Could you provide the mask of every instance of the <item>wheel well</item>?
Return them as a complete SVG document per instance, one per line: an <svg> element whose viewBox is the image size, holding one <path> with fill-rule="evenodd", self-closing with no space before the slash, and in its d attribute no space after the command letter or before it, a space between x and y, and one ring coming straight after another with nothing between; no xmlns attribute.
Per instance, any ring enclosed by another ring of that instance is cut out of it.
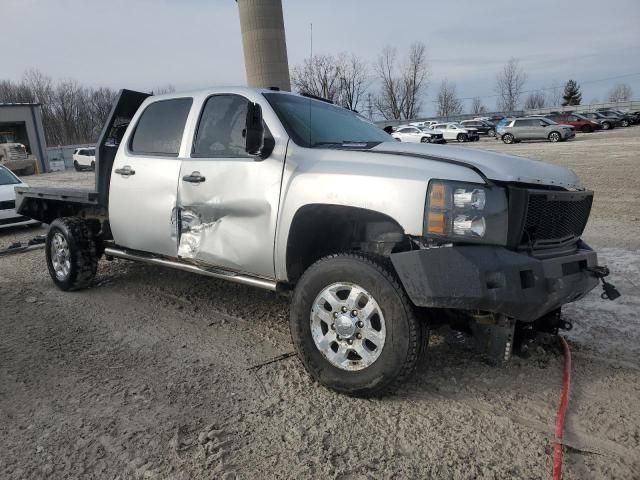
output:
<svg viewBox="0 0 640 480"><path fill-rule="evenodd" d="M345 206L321 204L312 204L300 208L293 217L287 244L286 265L289 282L295 283L309 266L319 259L329 254L348 251L362 251L387 256L392 252L408 250L412 247L401 226L389 216L370 210Z"/></svg>

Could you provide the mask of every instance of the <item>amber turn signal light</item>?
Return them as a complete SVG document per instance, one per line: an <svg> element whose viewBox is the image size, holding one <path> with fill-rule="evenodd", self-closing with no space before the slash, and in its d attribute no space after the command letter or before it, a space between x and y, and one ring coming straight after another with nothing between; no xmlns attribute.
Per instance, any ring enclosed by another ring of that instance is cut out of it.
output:
<svg viewBox="0 0 640 480"><path fill-rule="evenodd" d="M443 235L446 231L446 217L444 213L436 212L428 212L427 232L431 234L438 234Z"/></svg>

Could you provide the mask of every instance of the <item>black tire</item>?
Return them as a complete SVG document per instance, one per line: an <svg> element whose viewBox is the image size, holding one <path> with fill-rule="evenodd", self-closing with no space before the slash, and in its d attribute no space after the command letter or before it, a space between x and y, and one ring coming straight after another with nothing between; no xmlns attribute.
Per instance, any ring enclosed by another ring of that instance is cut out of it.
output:
<svg viewBox="0 0 640 480"><path fill-rule="evenodd" d="M624 127L629 127L630 125L630 124L629 120L625 119L624 118L621 122L621 126Z"/></svg>
<svg viewBox="0 0 640 480"><path fill-rule="evenodd" d="M460 142L467 142L468 140L468 135L464 133L459 133L456 138L457 141Z"/></svg>
<svg viewBox="0 0 640 480"><path fill-rule="evenodd" d="M488 136L490 137L494 137L496 136L496 132L495 129L489 129L487 133Z"/></svg>
<svg viewBox="0 0 640 480"><path fill-rule="evenodd" d="M560 133L555 131L552 131L548 136L548 140L553 143L556 143L562 141L562 137Z"/></svg>
<svg viewBox="0 0 640 480"><path fill-rule="evenodd" d="M422 143L431 143L431 139L428 137L422 137L420 141Z"/></svg>
<svg viewBox="0 0 640 480"><path fill-rule="evenodd" d="M593 132L593 128L589 126L584 126L581 128L581 132L584 133L591 133Z"/></svg>
<svg viewBox="0 0 640 480"><path fill-rule="evenodd" d="M74 169L77 171L81 171L81 168L78 162L76 161L74 161Z"/></svg>
<svg viewBox="0 0 640 480"><path fill-rule="evenodd" d="M414 309L388 263L382 258L345 253L331 255L320 260L307 269L295 288L290 316L290 331L297 353L308 372L321 384L338 392L361 397L377 396L391 393L412 375L428 338L428 330L417 321ZM342 282L356 284L367 291L377 303L382 313L387 334L384 345L376 360L360 370L346 370L333 365L316 345L312 336L311 317L314 301L321 291L330 285Z"/></svg>
<svg viewBox="0 0 640 480"><path fill-rule="evenodd" d="M507 133L502 136L502 141L506 144L510 144L514 143L514 137L512 134L508 133Z"/></svg>
<svg viewBox="0 0 640 480"><path fill-rule="evenodd" d="M65 217L54 220L48 230L45 247L47 265L51 278L59 289L66 291L76 290L88 287L96 274L99 257L97 253L96 242L92 231L84 220L76 217ZM52 246L56 234L62 235L68 246L68 256L70 267L68 273L61 278L57 274L53 263Z"/></svg>
<svg viewBox="0 0 640 480"><path fill-rule="evenodd" d="M608 130L612 129L612 124L609 122L602 122L603 130Z"/></svg>
<svg viewBox="0 0 640 480"><path fill-rule="evenodd" d="M91 163L91 170L94 171L95 171L95 163L93 160Z"/></svg>

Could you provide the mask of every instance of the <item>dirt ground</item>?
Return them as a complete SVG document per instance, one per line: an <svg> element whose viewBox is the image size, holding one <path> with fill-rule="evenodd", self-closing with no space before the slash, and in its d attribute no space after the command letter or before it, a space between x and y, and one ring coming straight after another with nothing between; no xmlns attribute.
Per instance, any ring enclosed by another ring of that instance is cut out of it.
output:
<svg viewBox="0 0 640 480"><path fill-rule="evenodd" d="M102 262L93 287L82 292L64 293L56 289L47 274L43 250L0 258L0 479L77 478L116 479L305 478L367 479L390 478L494 479L551 478L554 422L562 381L562 356L554 339L541 339L528 358L516 358L504 368L489 367L463 342L442 329L433 333L428 353L415 376L394 397L362 401L333 393L312 382L295 356L264 364L268 360L293 351L287 327L288 299L263 291L180 272L123 261ZM581 136L574 141L560 144L538 143L507 145L488 139L468 146L509 152L570 166L597 195L585 238L600 250L600 258L613 269L612 280L624 295L615 302L601 301L598 290L564 310L575 329L566 334L574 354L573 381L567 422L564 479L640 478L640 126ZM27 178L31 185L91 185L92 173L66 172ZM16 239L28 239L45 229L20 229L0 233L0 249Z"/></svg>

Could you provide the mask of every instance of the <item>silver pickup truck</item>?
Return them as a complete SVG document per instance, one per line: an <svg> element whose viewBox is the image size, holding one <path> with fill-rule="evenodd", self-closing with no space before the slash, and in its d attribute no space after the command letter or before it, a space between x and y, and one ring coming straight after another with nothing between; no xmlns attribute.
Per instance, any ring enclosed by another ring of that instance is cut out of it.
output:
<svg viewBox="0 0 640 480"><path fill-rule="evenodd" d="M340 392L364 396L392 391L412 373L427 343L431 326L444 323L485 336L489 352L508 360L521 329L557 330L565 325L559 314L562 305L577 300L594 288L606 271L597 265L596 253L581 240L594 198L571 170L538 161L457 147L401 143L357 114L323 100L271 89L224 88L155 96L121 90L97 145L95 190L16 188L18 213L49 224L45 258L54 283L63 290L78 290L91 284L100 257L140 261L291 294L290 328L294 344L305 367L321 383Z"/></svg>

